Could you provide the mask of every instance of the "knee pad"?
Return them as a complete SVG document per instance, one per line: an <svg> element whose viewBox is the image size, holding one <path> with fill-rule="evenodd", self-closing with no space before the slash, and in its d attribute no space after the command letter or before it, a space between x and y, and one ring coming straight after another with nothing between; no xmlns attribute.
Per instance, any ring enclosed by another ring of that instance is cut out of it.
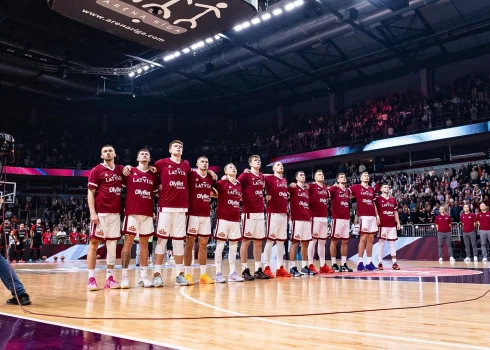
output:
<svg viewBox="0 0 490 350"><path fill-rule="evenodd" d="M173 243L173 252L174 256L183 256L184 254L184 241L182 240L174 240Z"/></svg>
<svg viewBox="0 0 490 350"><path fill-rule="evenodd" d="M115 265L116 259L117 240L109 240L107 242L106 240L107 257L106 259L107 265Z"/></svg>
<svg viewBox="0 0 490 350"><path fill-rule="evenodd" d="M155 250L155 254L163 255L165 252L166 247L167 243L167 239L165 239L159 238L156 245Z"/></svg>

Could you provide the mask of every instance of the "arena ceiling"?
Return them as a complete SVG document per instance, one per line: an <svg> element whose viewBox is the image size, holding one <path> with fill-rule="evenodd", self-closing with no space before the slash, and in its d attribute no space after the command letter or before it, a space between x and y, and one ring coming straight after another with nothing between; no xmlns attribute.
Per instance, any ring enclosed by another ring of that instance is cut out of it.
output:
<svg viewBox="0 0 490 350"><path fill-rule="evenodd" d="M239 31L230 28L217 40L202 48L171 60L163 60L172 53L149 48L84 25L61 16L50 10L45 0L3 0L0 5L0 97L5 100L16 98L51 104L99 103L105 105L116 102L153 104L164 105L169 111L186 109L202 111L202 105L224 106L227 112L237 115L260 111L325 95L330 91L339 91L389 79L425 68L461 60L490 52L490 0L412 0L405 7L402 0L305 0L304 4L290 11L283 11L289 0L269 4L268 13L281 8L283 13ZM128 69L141 67L155 61L155 66L132 77L127 76ZM345 18L346 9L358 9L358 17L354 10L350 18ZM385 6L391 1L402 6ZM126 72L119 75L110 72Z"/></svg>

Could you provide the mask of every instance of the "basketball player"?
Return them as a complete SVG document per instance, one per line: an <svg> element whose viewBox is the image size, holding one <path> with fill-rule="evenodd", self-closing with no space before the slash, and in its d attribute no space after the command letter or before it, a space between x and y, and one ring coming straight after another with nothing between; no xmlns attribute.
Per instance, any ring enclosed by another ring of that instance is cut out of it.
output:
<svg viewBox="0 0 490 350"><path fill-rule="evenodd" d="M19 229L15 231L15 233L14 237L16 241L16 245L15 249L16 255L16 261L19 262L24 263L25 242L27 241L28 235L28 231L23 223L19 224Z"/></svg>
<svg viewBox="0 0 490 350"><path fill-rule="evenodd" d="M242 188L243 197L242 220L242 241L240 249L240 257L242 268L242 277L247 281L251 281L255 278L260 279L267 279L271 278L262 271L261 263L262 243L265 237L264 226L264 198L263 194L264 184L264 175L260 172L261 162L259 155L253 155L249 157L250 171L242 173L238 178ZM255 272L252 277L248 266L248 248L252 239L254 242L253 254L255 263Z"/></svg>
<svg viewBox="0 0 490 350"><path fill-rule="evenodd" d="M208 172L209 162L207 157L202 156L197 159L197 170L190 172L188 180L189 196L189 209L187 219L187 235L185 247L184 258L185 279L189 282L190 285L194 284L191 273L191 265L194 252L194 248L196 237L198 237L199 250L198 256L200 267L200 277L199 282L203 284L213 284L214 280L206 273L207 255L207 246L209 238L212 233L211 229L210 208L210 202L213 183L213 178Z"/></svg>
<svg viewBox="0 0 490 350"><path fill-rule="evenodd" d="M442 205L439 209L440 211L440 215L436 216L435 221L436 228L438 236L438 244L439 262L442 263L443 261L443 245L445 241L448 248L448 253L450 257L450 264L455 262L453 255L452 241L451 234L451 228L452 220L450 216L446 212L446 207Z"/></svg>
<svg viewBox="0 0 490 350"><path fill-rule="evenodd" d="M479 231L481 246L482 253L483 257L482 262L487 262L487 241L490 245L490 213L488 210L488 206L484 203L480 203L480 211L477 215L477 223Z"/></svg>
<svg viewBox="0 0 490 350"><path fill-rule="evenodd" d="M317 251L319 256L321 268L325 266L325 248L328 235L327 224L327 218L328 214L327 201L328 193L324 181L324 175L322 170L316 170L314 174L314 183L308 185L309 201L309 208L311 219L311 227L312 239L309 243L308 250L308 269L314 274L318 273L313 263L315 252L315 246L318 241L318 246Z"/></svg>
<svg viewBox="0 0 490 350"><path fill-rule="evenodd" d="M388 241L390 246L390 252L392 259L392 270L400 270L396 260L396 250L395 243L397 239L397 231L401 227L398 213L398 209L396 199L392 196L389 195L390 185L386 183L381 185L381 196L375 197L375 203L380 219L379 229L378 266L378 270L383 270L383 266L382 262L383 256L383 252L385 241Z"/></svg>
<svg viewBox="0 0 490 350"><path fill-rule="evenodd" d="M375 233L376 235L378 231L379 218L376 207L374 204L375 192L373 188L369 186L369 176L368 172L362 172L360 178L362 184L355 184L349 187L353 196L356 198L357 212L360 222L361 229L360 236L360 240L358 248L359 259L357 271L372 271L376 270L376 266L372 263L372 253ZM363 259L364 251L366 251L367 259L366 267L363 263Z"/></svg>
<svg viewBox="0 0 490 350"><path fill-rule="evenodd" d="M477 254L477 246L475 229L475 225L477 221L477 218L475 214L470 212L470 208L468 204L464 204L463 208L463 212L460 216L460 221L463 227L463 236L466 254L466 259L465 257L464 262L470 262L470 241L474 257L474 262L478 262Z"/></svg>
<svg viewBox="0 0 490 350"><path fill-rule="evenodd" d="M236 255L239 242L242 238L240 230L240 203L242 196L241 184L236 178L237 169L234 165L231 163L226 165L224 169L227 180L218 180L214 186L213 190L218 197L217 210L217 222L215 232L215 238L217 242L215 253L216 277L215 282L224 284L225 280L222 274L221 265L223 249L227 239L229 243L229 252L228 256L230 269L230 273L228 278L228 282L243 282L244 278L240 277L236 271Z"/></svg>
<svg viewBox="0 0 490 350"><path fill-rule="evenodd" d="M37 218L36 224L31 227L30 234L31 239L30 250L31 248L29 263L33 263L34 252L37 251L37 262L41 262L41 260L42 238L45 230L43 225L41 224L41 220Z"/></svg>
<svg viewBox="0 0 490 350"><path fill-rule="evenodd" d="M116 154L115 149L110 145L106 145L101 148L101 158L103 162L92 169L89 176L88 183L88 204L90 213L91 229L90 242L87 255L88 278L87 291L97 291L98 288L95 277L95 271L97 251L100 243L105 241L107 252L107 262L106 279L104 289L119 289L120 285L113 277L113 271L116 259L116 255L117 241L120 237L120 215L122 207L122 196L123 166L114 164Z"/></svg>
<svg viewBox="0 0 490 350"><path fill-rule="evenodd" d="M330 248L330 252L332 265L332 269L322 267L320 271L322 273L331 273L331 269L335 272L353 272L353 270L348 267L347 263L348 245L350 226L350 198L352 194L351 190L347 186L347 179L345 173L339 173L336 177L337 184L329 188L328 191L331 204L332 218L332 233ZM339 266L336 261L337 253L337 246L338 240L341 240L341 265Z"/></svg>
<svg viewBox="0 0 490 350"><path fill-rule="evenodd" d="M271 176L265 176L265 185L267 194L266 198L267 202L266 212L267 224L267 242L264 251L264 273L269 276L273 276L269 266L273 244L276 242L277 264L276 277L289 277L293 276L284 269L284 261L285 247L284 245L287 240L287 222L288 200L289 195L287 181L284 177L284 167L281 162L277 162L272 166L274 174Z"/></svg>
<svg viewBox="0 0 490 350"><path fill-rule="evenodd" d="M292 234L290 252L290 272L293 277L299 277L302 275L309 275L311 273L307 265L308 246L311 239L311 219L309 211L309 202L308 185L304 183L306 179L304 171L299 171L295 173L296 185L295 187L290 186L288 190L290 197L291 220ZM296 251L300 242L301 242L302 267L301 272L298 271L296 263Z"/></svg>
<svg viewBox="0 0 490 350"><path fill-rule="evenodd" d="M146 149L140 149L137 155L138 166L132 168L130 176L123 176L123 185L126 189L126 197L123 228L121 232L125 235L124 244L121 254L122 270L121 288L126 289L130 288L128 273L128 268L131 257L131 250L135 237L139 237L140 253L140 280L139 285L145 288L153 287L154 283L149 279L147 271L149 250L148 245L149 238L154 235L153 214L153 203L154 195L158 190L158 176L149 171L150 152ZM161 287L161 279L155 279L155 286Z"/></svg>

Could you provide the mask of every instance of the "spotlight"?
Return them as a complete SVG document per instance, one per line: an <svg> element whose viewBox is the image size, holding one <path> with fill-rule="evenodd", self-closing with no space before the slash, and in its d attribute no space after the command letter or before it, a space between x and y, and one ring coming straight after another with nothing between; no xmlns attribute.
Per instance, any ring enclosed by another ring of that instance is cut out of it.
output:
<svg viewBox="0 0 490 350"><path fill-rule="evenodd" d="M127 75L132 78L133 77L135 76L135 73L133 72L131 72Z"/></svg>
<svg viewBox="0 0 490 350"><path fill-rule="evenodd" d="M214 40L212 38L208 38L204 41L206 41L206 43L212 43Z"/></svg>
<svg viewBox="0 0 490 350"><path fill-rule="evenodd" d="M290 10L294 9L295 5L293 3L290 3L286 4L284 8L285 8L286 11L292 11Z"/></svg>
<svg viewBox="0 0 490 350"><path fill-rule="evenodd" d="M237 31L237 32L242 30L243 28L243 26L242 25L238 25L234 27L234 30Z"/></svg>
<svg viewBox="0 0 490 350"><path fill-rule="evenodd" d="M186 54L190 52L190 49L189 48L185 48L181 51L185 54Z"/></svg>
<svg viewBox="0 0 490 350"><path fill-rule="evenodd" d="M181 55L179 51L177 51L173 54L174 56L175 57L179 57Z"/></svg>
<svg viewBox="0 0 490 350"><path fill-rule="evenodd" d="M261 18L265 21L270 19L271 17L272 16L268 13L264 13L266 14L263 14Z"/></svg>
<svg viewBox="0 0 490 350"><path fill-rule="evenodd" d="M219 35L215 35L214 37L217 41L218 40L221 38Z"/></svg>
<svg viewBox="0 0 490 350"><path fill-rule="evenodd" d="M136 72L139 74L143 71L142 70L141 68L138 68Z"/></svg>
<svg viewBox="0 0 490 350"><path fill-rule="evenodd" d="M150 67L147 65L146 64L143 68L144 71L147 71Z"/></svg>
<svg viewBox="0 0 490 350"><path fill-rule="evenodd" d="M174 57L174 55L172 54L170 55L168 55L163 58L165 62L173 59Z"/></svg>
<svg viewBox="0 0 490 350"><path fill-rule="evenodd" d="M194 50L195 50L199 47L198 46L197 44L193 44L192 46L191 44L191 49Z"/></svg>
<svg viewBox="0 0 490 350"><path fill-rule="evenodd" d="M201 41L197 43L197 47L199 48L204 46L205 45L204 41Z"/></svg>
<svg viewBox="0 0 490 350"><path fill-rule="evenodd" d="M246 21L248 22L245 22L241 24L243 28L247 28L250 27L250 22Z"/></svg>
<svg viewBox="0 0 490 350"><path fill-rule="evenodd" d="M282 9L278 9L280 8L276 9L272 12L274 14L272 15L278 16L283 13Z"/></svg>
<svg viewBox="0 0 490 350"><path fill-rule="evenodd" d="M302 0L296 0L295 2L294 0L294 5L297 7L303 5L304 3L304 1Z"/></svg>
<svg viewBox="0 0 490 350"><path fill-rule="evenodd" d="M260 23L260 19L258 18L253 18L251 21L251 23L255 25L259 23Z"/></svg>

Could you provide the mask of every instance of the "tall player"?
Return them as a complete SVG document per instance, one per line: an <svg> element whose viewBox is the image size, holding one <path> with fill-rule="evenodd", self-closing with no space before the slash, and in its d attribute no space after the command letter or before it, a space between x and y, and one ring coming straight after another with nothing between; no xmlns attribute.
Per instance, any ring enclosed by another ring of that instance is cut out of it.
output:
<svg viewBox="0 0 490 350"><path fill-rule="evenodd" d="M191 172L188 179L189 199L189 209L187 219L187 237L185 247L184 258L185 278L191 285L194 284L191 274L191 265L194 252L194 248L196 237L198 237L199 250L198 256L200 267L200 277L199 282L205 284L213 284L214 280L206 273L207 255L207 246L210 235L211 237L210 201L213 183L213 178L208 172L209 162L207 157L202 156L197 159L197 170Z"/></svg>
<svg viewBox="0 0 490 350"><path fill-rule="evenodd" d="M242 243L240 249L240 257L242 268L242 276L247 282L255 279L269 279L270 277L263 272L261 266L262 243L265 237L264 226L264 198L263 194L264 184L264 175L260 172L261 162L259 155L253 155L249 157L250 171L243 173L237 178L242 187L243 198L242 218ZM254 242L253 254L255 263L255 272L253 278L248 267L248 248L252 239Z"/></svg>
<svg viewBox="0 0 490 350"><path fill-rule="evenodd" d="M287 181L284 177L284 165L280 162L275 162L272 167L274 174L271 176L265 176L266 197L267 203L266 211L267 225L267 242L264 251L264 273L270 276L273 276L269 265L271 257L272 246L276 241L277 264L276 277L289 277L293 276L284 269L284 261L285 247L284 245L287 240L287 227L288 195L288 188Z"/></svg>
<svg viewBox="0 0 490 350"><path fill-rule="evenodd" d="M215 253L216 277L215 281L218 283L225 283L221 268L222 256L226 239L229 243L229 252L228 257L230 269L230 273L228 278L228 282L243 282L244 278L240 277L236 271L236 255L239 242L242 238L240 230L240 203L242 195L241 184L236 178L237 169L232 163L225 165L224 169L227 179L217 181L213 189L218 196L217 213L217 222L215 232L215 238L217 242Z"/></svg>
<svg viewBox="0 0 490 350"><path fill-rule="evenodd" d="M87 290L96 292L98 288L95 277L95 272L97 249L101 242L105 241L107 252L106 263L107 261L106 279L104 289L119 289L120 285L113 277L112 272L115 266L117 242L121 235L120 230L120 215L122 207L122 195L123 166L114 164L116 154L115 149L110 145L106 145L101 148L101 158L103 162L92 169L89 176L88 183L88 204L90 212L91 230L89 249L87 254L88 280Z"/></svg>
<svg viewBox="0 0 490 350"><path fill-rule="evenodd" d="M465 247L466 255L464 262L470 262L470 241L471 243L471 247L473 251L474 262L478 262L477 254L477 242L475 230L475 225L477 221L477 218L475 214L470 212L470 208L469 204L464 204L463 209L463 213L461 213L460 218L463 228L463 238Z"/></svg>
<svg viewBox="0 0 490 350"><path fill-rule="evenodd" d="M390 186L387 182L381 186L381 196L376 197L374 201L380 218L379 228L378 267L379 270L384 270L382 260L385 241L388 241L390 246L390 252L392 259L392 270L400 270L396 260L396 250L395 243L398 238L397 235L397 231L401 227L398 213L398 209L396 200L393 196L389 196Z"/></svg>
<svg viewBox="0 0 490 350"><path fill-rule="evenodd" d="M480 203L480 211L477 215L477 223L479 231L481 245L482 253L483 257L482 262L487 262L487 241L490 245L490 213L488 210L488 206L484 203Z"/></svg>
<svg viewBox="0 0 490 350"><path fill-rule="evenodd" d="M122 232L125 236L124 245L121 253L122 271L121 288L126 289L130 288L128 273L128 268L131 256L131 250L135 237L139 237L140 253L140 280L139 284L145 288L163 286L163 282L160 277L155 278L153 282L149 279L147 271L149 250L148 245L149 238L154 235L153 216L153 203L154 195L158 190L158 178L156 174L151 173L149 169L150 153L147 149L140 149L137 155L138 166L132 168L130 175L123 178L123 187L126 187L126 202L124 216L124 222Z"/></svg>
<svg viewBox="0 0 490 350"><path fill-rule="evenodd" d="M23 263L24 261L25 243L27 240L29 233L24 224L22 222L19 226L19 229L15 231L15 235L14 237L16 241L16 243L15 252L19 254L17 255L16 253L16 261L19 262Z"/></svg>
<svg viewBox="0 0 490 350"><path fill-rule="evenodd" d="M302 275L308 275L311 273L307 265L308 246L311 239L311 219L309 211L309 202L308 185L305 183L306 179L304 171L299 171L295 173L296 186L290 186L288 190L290 197L290 203L292 232L290 252L290 273L295 277L299 277ZM301 241L301 247L302 267L301 272L298 271L296 263L296 250Z"/></svg>
<svg viewBox="0 0 490 350"><path fill-rule="evenodd" d="M374 204L375 192L373 188L369 186L369 176L368 172L363 172L360 177L361 183L350 186L350 189L353 195L356 199L357 207L357 214L359 218L361 230L360 235L360 240L358 248L359 259L357 271L372 271L376 270L376 266L372 263L372 253L375 234L377 234L378 230L379 218L376 207ZM366 251L367 259L366 267L363 263L363 259L364 251Z"/></svg>
<svg viewBox="0 0 490 350"><path fill-rule="evenodd" d="M324 175L322 170L316 170L314 174L314 183L308 185L309 201L309 208L311 219L311 227L312 239L309 243L308 250L308 269L314 274L318 273L313 263L316 243L318 242L318 246L317 250L320 261L320 267L326 266L325 259L326 241L328 237L327 222L328 211L327 202L328 193L324 181Z"/></svg>
<svg viewBox="0 0 490 350"><path fill-rule="evenodd" d="M41 260L42 238L45 230L43 225L41 224L41 220L37 218L36 224L31 227L30 234L31 240L30 249L31 249L29 262L33 262L34 252L37 251L37 261L41 263Z"/></svg>
<svg viewBox="0 0 490 350"><path fill-rule="evenodd" d="M347 186L347 179L345 173L339 173L336 177L337 185L330 187L328 191L331 204L332 218L332 233L330 248L330 252L332 264L332 269L330 269L322 267L320 271L322 273L329 273L333 270L335 272L352 272L354 271L347 266L348 242L350 235L350 204L351 190ZM341 240L341 265L339 266L336 261L337 253L337 246L338 240Z"/></svg>

